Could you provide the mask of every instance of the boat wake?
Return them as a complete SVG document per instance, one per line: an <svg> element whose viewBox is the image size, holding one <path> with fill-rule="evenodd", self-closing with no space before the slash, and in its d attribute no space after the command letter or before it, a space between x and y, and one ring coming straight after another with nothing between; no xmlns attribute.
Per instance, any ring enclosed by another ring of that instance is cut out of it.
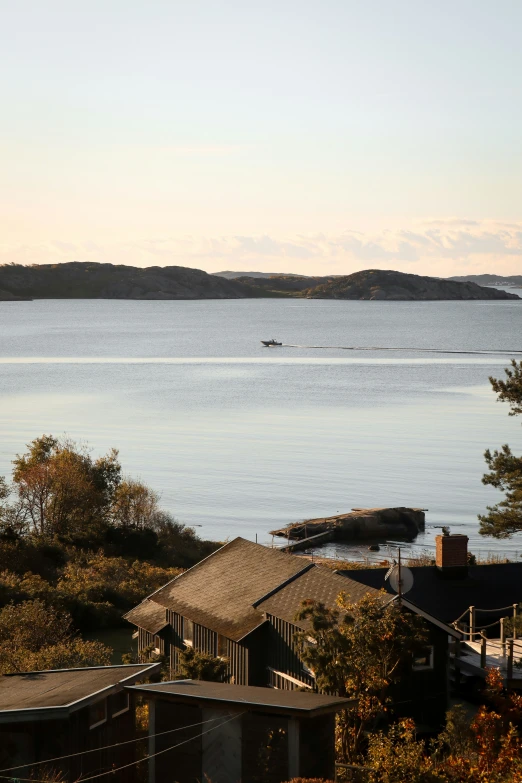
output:
<svg viewBox="0 0 522 783"><path fill-rule="evenodd" d="M307 345L287 344L283 343L281 347L299 348L308 349L335 350L358 351L402 352L425 353L450 354L473 355L522 355L522 350L462 350L408 347L389 347L367 346L335 346Z"/></svg>

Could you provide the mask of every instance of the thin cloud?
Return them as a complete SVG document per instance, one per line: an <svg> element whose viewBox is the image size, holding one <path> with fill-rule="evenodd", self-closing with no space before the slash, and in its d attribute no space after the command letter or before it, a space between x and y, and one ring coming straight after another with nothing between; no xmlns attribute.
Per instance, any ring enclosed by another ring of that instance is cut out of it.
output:
<svg viewBox="0 0 522 783"><path fill-rule="evenodd" d="M0 247L0 263L49 263L76 260L93 260L141 266L156 265L176 265L215 270L226 268L292 271L311 274L332 273L345 274L358 269L372 267L393 268L443 276L469 271L496 271L502 267L506 274L519 272L522 259L522 224L490 221L465 221L450 219L424 222L418 225L372 232L349 229L335 234L317 233L308 235L278 236L269 234L199 237L190 235L145 238L140 241L113 242L102 246L91 239L76 243L60 239L34 246Z"/></svg>

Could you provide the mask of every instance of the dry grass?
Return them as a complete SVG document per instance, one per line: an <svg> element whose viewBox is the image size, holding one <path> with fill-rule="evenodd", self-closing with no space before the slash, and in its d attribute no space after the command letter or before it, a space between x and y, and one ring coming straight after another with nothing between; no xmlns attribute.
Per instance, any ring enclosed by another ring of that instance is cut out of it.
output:
<svg viewBox="0 0 522 783"><path fill-rule="evenodd" d="M298 555L304 558L310 560L315 563L329 568L333 570L352 570L375 569L389 568L397 560L389 558L384 558L380 560L370 560L368 557L360 560L346 560L321 556L314 553L314 555ZM473 556L470 552L470 560L469 565L488 565L508 563L518 561L515 557L510 558L504 555L489 552L487 555L481 555ZM426 567L435 565L435 559L433 553L428 551L424 551L414 556L410 556L403 554L401 557L403 564L412 567Z"/></svg>

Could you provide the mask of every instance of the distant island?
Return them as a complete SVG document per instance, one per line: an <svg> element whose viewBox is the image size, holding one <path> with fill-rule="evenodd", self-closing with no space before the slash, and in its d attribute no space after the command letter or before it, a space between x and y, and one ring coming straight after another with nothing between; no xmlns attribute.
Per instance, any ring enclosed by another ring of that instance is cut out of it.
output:
<svg viewBox="0 0 522 783"><path fill-rule="evenodd" d="M177 266L140 268L131 266L88 262L72 262L58 264L26 265L12 264L0 265L0 290L15 297L62 299L82 298L150 300L219 299L248 298L256 295L252 289L234 281L208 274L201 270Z"/></svg>
<svg viewBox="0 0 522 783"><path fill-rule="evenodd" d="M273 275L268 278L238 277L236 281L248 286L257 288L273 295L291 295L317 299L336 299L382 301L488 300L493 299L521 299L516 294L492 288L483 287L471 282L459 282L451 280L410 274L389 270L364 270L347 276L307 277L292 275Z"/></svg>
<svg viewBox="0 0 522 783"><path fill-rule="evenodd" d="M90 262L73 262L60 264L30 265L9 264L0 266L0 300L93 298L100 299L149 300L236 299L267 297L297 297L327 299L385 301L473 300L520 299L516 294L468 281L464 282L385 270L365 270L345 276L326 276L308 277L300 275L251 273L230 279L196 269L178 266L141 268L124 265L102 264Z"/></svg>
<svg viewBox="0 0 522 783"><path fill-rule="evenodd" d="M478 275L474 275L454 276L448 279L460 282L473 282L479 285L494 286L522 287L522 275L503 276L494 274L482 274Z"/></svg>

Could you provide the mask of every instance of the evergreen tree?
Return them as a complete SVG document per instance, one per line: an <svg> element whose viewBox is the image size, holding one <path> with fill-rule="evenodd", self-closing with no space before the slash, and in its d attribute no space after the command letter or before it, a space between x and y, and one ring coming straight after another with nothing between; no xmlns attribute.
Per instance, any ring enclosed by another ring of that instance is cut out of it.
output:
<svg viewBox="0 0 522 783"><path fill-rule="evenodd" d="M487 449L484 456L490 471L482 477L483 483L501 490L506 498L494 506L488 507L488 514L479 515L480 525L480 533L502 539L522 530L522 458L513 454L509 445L505 444L500 449L493 452ZM522 415L522 360L518 363L512 359L511 368L505 369L506 379L501 380L490 377L491 386L498 396L498 401L507 402L510 407L509 416Z"/></svg>

